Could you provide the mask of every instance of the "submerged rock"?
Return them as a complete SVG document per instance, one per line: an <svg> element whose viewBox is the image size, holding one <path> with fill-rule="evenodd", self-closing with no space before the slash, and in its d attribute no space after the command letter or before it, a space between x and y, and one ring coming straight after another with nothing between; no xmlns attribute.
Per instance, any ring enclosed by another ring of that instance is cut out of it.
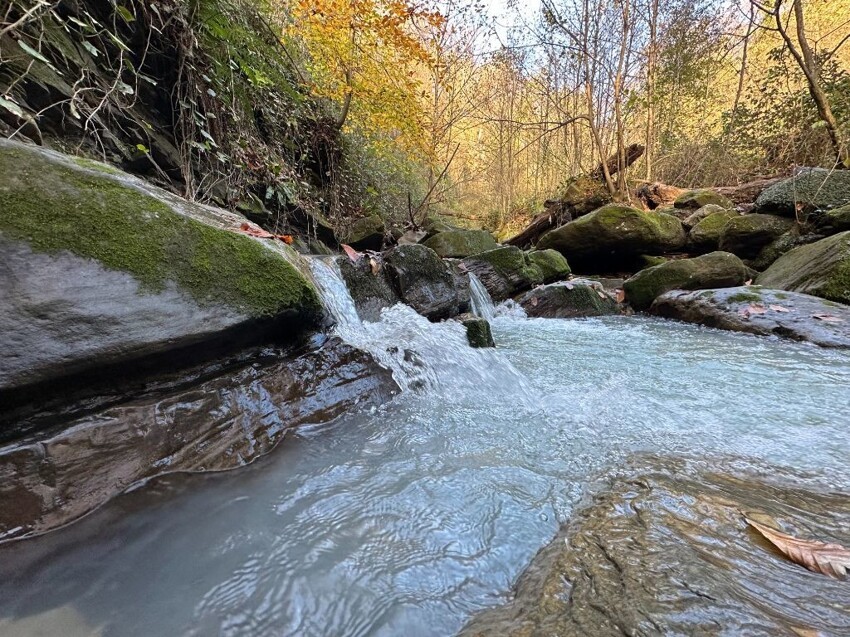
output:
<svg viewBox="0 0 850 637"><path fill-rule="evenodd" d="M834 301L850 305L850 232L843 232L810 244L792 249L779 258L756 279L759 285L810 294Z"/></svg>
<svg viewBox="0 0 850 637"><path fill-rule="evenodd" d="M440 257L463 258L493 249L499 245L488 231L482 230L450 230L448 231L438 232L424 242L425 245L435 251Z"/></svg>
<svg viewBox="0 0 850 637"><path fill-rule="evenodd" d="M818 168L806 168L790 179L784 180L765 189L756 200L756 211L794 217L799 209L806 211L818 209L830 209L850 204L850 170L829 170Z"/></svg>
<svg viewBox="0 0 850 637"><path fill-rule="evenodd" d="M730 252L744 259L755 258L763 248L791 229L794 224L792 220L772 215L760 214L750 214L742 216L735 216L723 225L720 235L719 248L723 251Z"/></svg>
<svg viewBox="0 0 850 637"><path fill-rule="evenodd" d="M452 266L441 259L433 250L422 244L408 244L395 247L384 255L384 266L387 270L389 278L402 301L424 316L432 320L438 320L452 317L465 310Z"/></svg>
<svg viewBox="0 0 850 637"><path fill-rule="evenodd" d="M293 340L299 331L319 325L323 311L314 287L298 268L303 266L296 252L279 241L255 239L237 232L246 218L226 211L190 203L111 167L2 139L0 143L0 289L0 348L4 354L0 374L0 402L23 402L58 389L56 379L103 370L107 379L140 366L139 361L159 357L175 352L169 364L178 365L185 355L177 352L193 346L195 356L215 355L219 350L208 342L224 346L270 337Z"/></svg>
<svg viewBox="0 0 850 637"><path fill-rule="evenodd" d="M730 209L734 208L733 202L715 190L709 189L697 189L688 191L680 195L674 202L674 207L678 209L689 209L696 210L709 205L714 205L724 209Z"/></svg>
<svg viewBox="0 0 850 637"><path fill-rule="evenodd" d="M655 298L666 292L676 289L687 290L740 286L747 280L748 274L747 268L739 258L729 252L713 252L696 258L672 260L640 271L624 283L624 289L628 302L637 310L647 309Z"/></svg>
<svg viewBox="0 0 850 637"><path fill-rule="evenodd" d="M458 318L465 328L467 339L471 347L476 348L488 348L495 347L495 343L492 334L490 324L486 319L474 316L470 314L465 314L458 317Z"/></svg>
<svg viewBox="0 0 850 637"><path fill-rule="evenodd" d="M620 204L610 204L548 233L542 237L537 246L538 250L554 249L563 254L572 265L574 261L584 270L610 271L642 254L661 254L681 248L685 243L685 233L680 221L672 216L655 212L645 212Z"/></svg>
<svg viewBox="0 0 850 637"><path fill-rule="evenodd" d="M588 279L575 279L573 280L540 286L526 293L518 301L529 318L577 318L620 314L621 310L615 298L603 288L602 284Z"/></svg>
<svg viewBox="0 0 850 637"><path fill-rule="evenodd" d="M639 455L601 480L588 503L535 559L517 583L514 597L506 605L480 613L461 632L462 637L601 637L631 635L834 635L850 633L850 591L846 583L813 573L789 561L746 524L744 514L803 538L830 541L850 546L850 498L773 467L758 467L758 473L748 471L733 460L706 465L695 460Z"/></svg>
<svg viewBox="0 0 850 637"><path fill-rule="evenodd" d="M201 368L176 381L177 387L139 396L120 405L71 421L61 431L42 434L0 447L0 541L21 538L51 530L80 517L137 482L161 474L180 471L215 471L242 466L271 450L295 425L325 422L358 406L381 405L398 389L389 371L379 366L370 355L331 338L315 350L291 356L283 354L256 356L251 363L209 379Z"/></svg>
<svg viewBox="0 0 850 637"><path fill-rule="evenodd" d="M475 274L481 281L495 302L499 302L533 286L542 283L544 279L543 271L534 261L529 254L514 246L505 246L481 253L463 260L462 265L467 271Z"/></svg>
<svg viewBox="0 0 850 637"><path fill-rule="evenodd" d="M657 297L649 311L656 315L717 328L768 336L773 335L803 341L808 341L820 346L838 348L850 348L850 307L805 294L763 288L759 286L743 286L730 288L690 292L684 291L672 291Z"/></svg>

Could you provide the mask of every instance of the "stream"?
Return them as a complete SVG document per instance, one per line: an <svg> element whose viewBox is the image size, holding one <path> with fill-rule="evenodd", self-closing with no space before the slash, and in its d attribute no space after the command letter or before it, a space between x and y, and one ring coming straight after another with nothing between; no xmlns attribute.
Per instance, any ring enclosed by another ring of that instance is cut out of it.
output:
<svg viewBox="0 0 850 637"><path fill-rule="evenodd" d="M795 343L723 332L638 316L574 320L523 319L514 309L478 308L491 313L496 350L471 350L459 323L432 324L403 305L386 310L380 323L361 324L338 277L324 264L316 270L322 292L339 322L337 330L348 342L371 352L393 372L403 392L383 408L355 411L327 425L302 427L276 450L247 468L218 474L165 476L126 493L71 527L28 541L0 547L0 635L89 636L381 635L432 636L456 634L478 611L504 603L518 577L576 510L590 484L636 454L650 453L661 459L688 457L688 466L715 467L731 458L738 470L762 474L788 467L788 480L850 493L847 438L850 427L850 354Z"/></svg>

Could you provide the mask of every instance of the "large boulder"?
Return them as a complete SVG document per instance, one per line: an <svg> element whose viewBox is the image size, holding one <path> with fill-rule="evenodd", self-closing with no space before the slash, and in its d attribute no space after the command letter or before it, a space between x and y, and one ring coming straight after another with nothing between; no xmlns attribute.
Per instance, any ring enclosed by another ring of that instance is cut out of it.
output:
<svg viewBox="0 0 850 637"><path fill-rule="evenodd" d="M687 248L690 252L699 254L718 250L723 229L728 221L733 218L738 216L736 212L720 210L711 213L695 223L691 228L688 235L688 243Z"/></svg>
<svg viewBox="0 0 850 637"><path fill-rule="evenodd" d="M482 230L450 230L452 231L439 232L425 241L424 245L430 248L441 257L462 258L497 248L498 244L489 232Z"/></svg>
<svg viewBox="0 0 850 637"><path fill-rule="evenodd" d="M620 204L609 204L545 234L537 245L537 250L554 249L562 253L571 263L584 269L612 270L642 254L658 254L679 249L685 244L685 233L680 221L672 216L655 212L645 212Z"/></svg>
<svg viewBox="0 0 850 637"><path fill-rule="evenodd" d="M518 301L529 318L576 318L620 314L621 309L615 297L604 289L600 283L586 279L575 279L537 287L523 295Z"/></svg>
<svg viewBox="0 0 850 637"><path fill-rule="evenodd" d="M757 278L757 283L763 286L805 293L841 303L850 304L850 230L791 250L779 258Z"/></svg>
<svg viewBox="0 0 850 637"><path fill-rule="evenodd" d="M748 278L748 269L741 260L733 254L725 252L713 252L696 258L672 260L662 264L642 270L624 282L625 299L637 310L647 309L657 297L673 289L688 290L741 286Z"/></svg>
<svg viewBox="0 0 850 637"><path fill-rule="evenodd" d="M462 261L463 269L476 275L488 291L495 303L513 296L517 293L543 282L544 276L541 268L532 261L529 255L518 248L513 246L506 246L475 255Z"/></svg>
<svg viewBox="0 0 850 637"><path fill-rule="evenodd" d="M434 251L422 244L409 244L395 247L384 255L384 266L395 289L402 301L430 320L439 320L452 317L466 309L459 295L452 266L440 258Z"/></svg>
<svg viewBox="0 0 850 637"><path fill-rule="evenodd" d="M816 219L816 225L819 231L825 234L832 234L846 231L850 231L850 204L827 211L825 211Z"/></svg>
<svg viewBox="0 0 850 637"><path fill-rule="evenodd" d="M764 288L756 285L698 291L672 291L657 297L649 311L656 315L728 330L768 336L773 335L803 341L808 341L821 346L836 348L850 348L850 307L805 294Z"/></svg>
<svg viewBox="0 0 850 637"><path fill-rule="evenodd" d="M734 208L733 202L713 189L697 189L688 191L679 196L674 202L674 207L678 209L685 209L696 210L708 205L715 205L725 209L730 209Z"/></svg>
<svg viewBox="0 0 850 637"><path fill-rule="evenodd" d="M736 213L735 212L727 209L715 204L708 204L701 207L694 212L689 211L683 222L683 226L688 230L690 230L703 220L708 217L716 213L725 213L730 216Z"/></svg>
<svg viewBox="0 0 850 637"><path fill-rule="evenodd" d="M390 280L387 269L383 265L383 261L378 257L360 258L356 263L346 256L337 256L336 260L343 278L355 304L356 309L361 320L374 322L380 319L381 310L396 304L400 299Z"/></svg>
<svg viewBox="0 0 850 637"><path fill-rule="evenodd" d="M346 234L344 234L340 242L348 245L357 250L380 250L384 242L385 228L383 220L376 215L372 215L355 220Z"/></svg>
<svg viewBox="0 0 850 637"><path fill-rule="evenodd" d="M756 200L755 211L794 217L798 210L809 211L835 208L850 204L850 170L829 170L817 168L805 168L793 177L773 185L764 190Z"/></svg>
<svg viewBox="0 0 850 637"><path fill-rule="evenodd" d="M730 252L744 259L755 258L763 248L791 229L794 224L793 220L766 214L750 214L732 218L723 225L720 236L719 249L723 251Z"/></svg>
<svg viewBox="0 0 850 637"><path fill-rule="evenodd" d="M219 209L193 204L106 165L14 142L0 140L0 334L3 363L0 367L0 402L27 402L29 394L21 389L30 386L36 394L63 392L70 385L58 378L103 373L106 379L141 368L139 361L157 358L159 366L178 365L191 356L216 355L216 344L227 347L273 335L290 340L301 330L319 325L323 312L317 292L299 268L306 267L295 251L278 240L253 238L239 232L246 218Z"/></svg>
<svg viewBox="0 0 850 637"><path fill-rule="evenodd" d="M536 250L527 253L527 258L529 262L538 267L542 275L542 283L548 283L566 278L571 272L570 266L564 256L557 251L549 249L550 250Z"/></svg>

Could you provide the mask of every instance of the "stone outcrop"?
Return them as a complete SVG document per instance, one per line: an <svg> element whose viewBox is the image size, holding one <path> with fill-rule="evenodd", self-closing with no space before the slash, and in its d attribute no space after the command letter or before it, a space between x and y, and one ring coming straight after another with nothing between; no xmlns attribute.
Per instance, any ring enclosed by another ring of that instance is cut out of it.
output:
<svg viewBox="0 0 850 637"><path fill-rule="evenodd" d="M804 246L792 249L779 258L757 278L758 285L809 294L833 301L850 305L850 230Z"/></svg>
<svg viewBox="0 0 850 637"><path fill-rule="evenodd" d="M537 287L519 298L519 302L529 318L577 318L620 314L622 311L615 297L604 289L599 282L586 279L576 279Z"/></svg>
<svg viewBox="0 0 850 637"><path fill-rule="evenodd" d="M683 192L674 202L674 207L678 209L686 209L697 210L708 205L715 205L725 209L732 209L734 206L733 202L715 190L711 189L699 189Z"/></svg>
<svg viewBox="0 0 850 637"><path fill-rule="evenodd" d="M463 287L458 284L453 266L439 257L434 251L422 244L409 244L395 247L384 255L383 261L390 280L401 301L411 306L414 310L432 320L438 320L452 317L468 309L468 289L463 295Z"/></svg>
<svg viewBox="0 0 850 637"><path fill-rule="evenodd" d="M685 291L672 291L657 297L649 311L658 316L729 330L767 336L778 336L795 340L811 342L824 347L841 348L850 348L850 307L805 294L768 289L758 286L743 286L730 288L689 292Z"/></svg>
<svg viewBox="0 0 850 637"><path fill-rule="evenodd" d="M791 229L794 224L792 220L765 214L750 214L734 217L724 224L721 231L719 243L719 250L730 252L744 259L755 258L763 248Z"/></svg>
<svg viewBox="0 0 850 637"><path fill-rule="evenodd" d="M714 251L719 248L721 236L724 228L728 221L738 216L734 211L719 210L711 213L696 222L691 228L688 234L687 249L692 253L700 254ZM711 206L706 206L703 210Z"/></svg>
<svg viewBox="0 0 850 637"><path fill-rule="evenodd" d="M829 170L817 168L805 168L793 177L772 185L763 191L756 200L754 211L794 217L798 211L808 212L813 210L830 209L850 204L850 170Z"/></svg>
<svg viewBox="0 0 850 637"><path fill-rule="evenodd" d="M498 244L489 232L482 230L450 230L437 233L425 241L424 245L435 251L440 257L449 258L462 258L497 248Z"/></svg>
<svg viewBox="0 0 850 637"><path fill-rule="evenodd" d="M476 275L488 291L492 299L497 303L544 281L543 271L532 259L529 254L514 246L505 246L469 257L461 262L463 269Z"/></svg>

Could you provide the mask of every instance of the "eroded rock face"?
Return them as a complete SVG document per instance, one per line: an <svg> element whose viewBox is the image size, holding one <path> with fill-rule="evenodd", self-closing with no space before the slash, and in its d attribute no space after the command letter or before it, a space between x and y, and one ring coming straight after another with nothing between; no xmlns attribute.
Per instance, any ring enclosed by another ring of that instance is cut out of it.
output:
<svg viewBox="0 0 850 637"><path fill-rule="evenodd" d="M378 272L373 271L373 266L370 259L362 258L355 263L345 255L336 258L341 273L354 301L359 316L361 320L374 322L379 320L381 310L401 301L391 282L387 270L383 265L382 259L373 256Z"/></svg>
<svg viewBox="0 0 850 637"><path fill-rule="evenodd" d="M292 428L302 424L326 422L358 406L381 405L398 389L389 372L378 365L371 356L332 338L317 349L292 356L269 351L249 364L210 379L192 380L191 375L186 386L141 397L65 424L60 431L33 435L0 447L0 542L45 532L78 518L142 479L170 472L223 470L242 466L271 450Z"/></svg>
<svg viewBox="0 0 850 637"><path fill-rule="evenodd" d="M385 231L384 222L380 217L374 215L372 216L364 217L355 221L341 242L346 244L357 250L380 250L383 244Z"/></svg>
<svg viewBox="0 0 850 637"><path fill-rule="evenodd" d="M456 274L452 265L442 260L433 250L422 244L406 244L392 249L384 255L384 266L395 289L402 301L424 316L432 320L438 320L452 317L465 310L463 289L456 280ZM465 297L467 306L469 296L467 287Z"/></svg>
<svg viewBox="0 0 850 637"><path fill-rule="evenodd" d="M850 348L850 307L805 294L768 289L758 286L742 286L722 289L689 292L673 291L663 294L654 301L650 309L651 314L717 328L768 336L772 335L810 342L825 347Z"/></svg>
<svg viewBox="0 0 850 637"><path fill-rule="evenodd" d="M807 168L800 171L796 176L773 185L764 190L756 200L756 211L794 217L798 209L807 210L836 208L850 203L850 170L829 170L817 168Z"/></svg>
<svg viewBox="0 0 850 637"><path fill-rule="evenodd" d="M575 279L573 280L540 286L526 293L518 301L530 318L577 318L620 314L621 309L613 295L605 290L601 283L586 279Z"/></svg>
<svg viewBox="0 0 850 637"><path fill-rule="evenodd" d="M699 254L714 251L718 249L724 226L733 218L739 216L733 211L720 210L712 212L699 220L692 226L688 234L688 243L687 247L690 252ZM712 208L712 206L707 206L704 208Z"/></svg>
<svg viewBox="0 0 850 637"><path fill-rule="evenodd" d="M656 212L645 212L619 204L610 204L552 231L543 236L537 245L538 250L554 249L562 253L573 266L585 271L614 271L621 265L642 254L661 254L679 249L685 245L685 233L681 222L672 216Z"/></svg>
<svg viewBox="0 0 850 637"><path fill-rule="evenodd" d="M648 309L654 299L664 293L674 289L687 290L740 286L747 280L748 270L741 260L733 254L725 252L714 252L691 259L680 259L669 261L643 270L624 282L625 297L636 310Z"/></svg>
<svg viewBox="0 0 850 637"><path fill-rule="evenodd" d="M534 560L517 584L515 598L505 606L482 612L460 633L464 637L600 637L630 635L835 635L850 632L850 591L846 583L814 573L788 561L745 523L741 513L800 537L850 545L850 496L838 494L774 467L760 467L759 476L748 473L732 459L708 468L694 460L639 455L601 481L589 503Z"/></svg>
<svg viewBox="0 0 850 637"><path fill-rule="evenodd" d="M246 218L225 211L193 204L107 166L0 139L0 317L0 346L5 360L0 369L0 402L11 403L27 394L21 390L108 366L135 367L141 360L216 339L229 340L237 330L242 336L294 340L299 331L318 327L323 313L315 288L301 271L300 256L282 242L255 239L236 232Z"/></svg>
<svg viewBox="0 0 850 637"><path fill-rule="evenodd" d="M730 252L744 259L755 258L763 248L791 229L795 223L791 220L772 215L760 214L751 214L732 218L722 226L719 243L719 250Z"/></svg>
<svg viewBox="0 0 850 637"><path fill-rule="evenodd" d="M792 249L781 256L756 279L759 285L810 294L841 303L850 304L850 230L806 245Z"/></svg>

